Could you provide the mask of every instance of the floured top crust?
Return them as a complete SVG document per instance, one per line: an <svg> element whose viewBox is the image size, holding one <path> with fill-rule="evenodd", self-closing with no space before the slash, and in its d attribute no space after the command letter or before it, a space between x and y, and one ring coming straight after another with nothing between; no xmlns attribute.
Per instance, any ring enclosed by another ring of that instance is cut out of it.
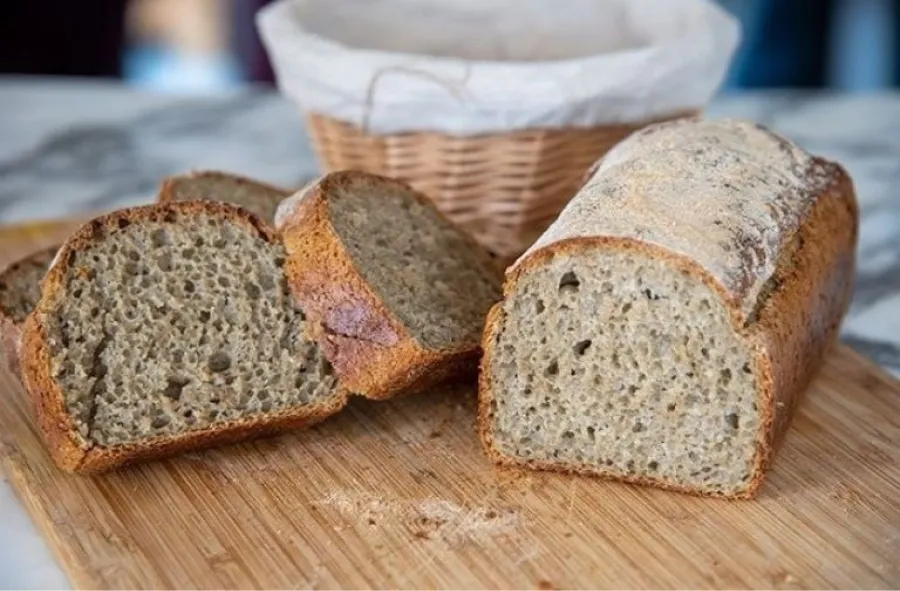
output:
<svg viewBox="0 0 900 591"><path fill-rule="evenodd" d="M534 252L562 240L580 237L621 237L652 243L695 260L715 277L736 302L745 316L751 313L764 286L776 270L779 257L826 186L839 176L839 166L811 155L785 139L752 122L731 119L715 120L681 119L643 129L616 146L599 162L595 172L558 218L512 268Z"/></svg>

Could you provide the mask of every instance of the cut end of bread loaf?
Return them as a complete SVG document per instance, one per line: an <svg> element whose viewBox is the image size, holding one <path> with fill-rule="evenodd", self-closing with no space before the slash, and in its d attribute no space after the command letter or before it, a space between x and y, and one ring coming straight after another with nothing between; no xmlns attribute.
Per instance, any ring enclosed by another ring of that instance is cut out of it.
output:
<svg viewBox="0 0 900 591"><path fill-rule="evenodd" d="M0 347L12 374L19 377L19 345L22 326L28 316L35 308L40 298L40 290L41 282L52 262L59 247L55 246L31 254L12 264L0 274Z"/></svg>
<svg viewBox="0 0 900 591"><path fill-rule="evenodd" d="M170 177L164 181L160 196L160 202L210 201L221 201L242 207L269 223L273 223L278 205L285 198L290 195L289 191L241 176L215 171L198 171L187 174Z"/></svg>
<svg viewBox="0 0 900 591"><path fill-rule="evenodd" d="M47 281L38 311L39 339L31 339L28 382L36 388L44 413L53 408L55 395L63 417L49 417L48 425L69 424L68 438L89 458L73 464L70 453L61 464L70 469L90 469L91 457L105 465L133 459L133 452L153 457L155 448L172 452L200 446L205 440L226 441L274 431L278 422L297 423L302 417L323 417L341 408L343 399L331 367L314 341L306 339L304 313L294 305L283 274L284 249L253 216L225 204L183 203L125 210L93 221L68 242ZM54 450L58 457L66 456L65 450Z"/></svg>
<svg viewBox="0 0 900 591"><path fill-rule="evenodd" d="M59 247L55 246L50 248L34 253L10 265L0 276L0 317L6 317L16 324L21 324L36 306L40 296L40 284L54 258Z"/></svg>
<svg viewBox="0 0 900 591"><path fill-rule="evenodd" d="M755 485L762 420L754 355L732 329L731 314L718 293L697 276L639 248L597 248L557 253L519 278L506 298L489 333L491 357L482 378L487 394L485 437L492 454L507 462L590 473L713 495L743 496Z"/></svg>

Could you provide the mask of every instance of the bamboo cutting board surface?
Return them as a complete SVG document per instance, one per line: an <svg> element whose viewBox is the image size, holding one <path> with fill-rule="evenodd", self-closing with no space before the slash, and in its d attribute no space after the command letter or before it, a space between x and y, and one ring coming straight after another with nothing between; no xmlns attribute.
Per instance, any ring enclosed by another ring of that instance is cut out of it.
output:
<svg viewBox="0 0 900 591"><path fill-rule="evenodd" d="M758 500L733 502L704 499L590 479L492 468L483 456L474 429L476 391L470 386L447 386L419 396L386 403L355 402L334 419L307 431L133 467L96 478L72 477L58 472L46 455L29 416L24 392L12 376L0 371L0 426L3 470L57 554L73 585L82 588L568 588L573 587L898 588L900 577L900 386L891 378L844 347L836 349L806 398ZM0 231L0 265L65 236L72 226L48 224Z"/></svg>

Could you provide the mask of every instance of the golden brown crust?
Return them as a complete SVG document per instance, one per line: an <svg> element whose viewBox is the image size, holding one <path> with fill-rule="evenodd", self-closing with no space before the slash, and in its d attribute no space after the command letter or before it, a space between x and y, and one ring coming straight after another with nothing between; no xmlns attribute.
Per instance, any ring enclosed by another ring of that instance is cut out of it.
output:
<svg viewBox="0 0 900 591"><path fill-rule="evenodd" d="M247 225L267 241L274 241L274 229L248 211L227 204L210 201L197 202L181 202L125 209L97 218L78 229L61 248L57 261L50 269L43 283L41 300L24 325L21 351L22 377L31 399L37 424L45 439L52 457L59 467L67 472L88 473L110 469L128 463L266 435L318 422L339 411L346 403L347 396L344 389L335 392L334 398L322 404L276 414L251 417L141 443L103 448L82 440L65 406L64 396L58 384L52 377L50 355L43 315L51 312L55 301L66 296L66 278L75 252L86 248L109 232L114 232L131 224L152 221L174 223L176 216L206 213Z"/></svg>
<svg viewBox="0 0 900 591"><path fill-rule="evenodd" d="M19 347L21 340L22 323L18 322L0 306L0 346L12 375L19 377ZM10 277L19 271L22 266L34 264L34 261L50 258L59 250L59 245L54 245L31 254L9 265L0 275L0 284L8 283Z"/></svg>
<svg viewBox="0 0 900 591"><path fill-rule="evenodd" d="M429 350L422 347L406 327L383 303L355 266L329 219L326 197L341 187L360 180L391 186L413 195L433 210L438 211L426 198L402 182L354 171L328 174L312 187L307 188L305 196L280 229L288 253L287 274L292 290L314 326L318 327L316 337L346 389L371 399L386 399L400 394L418 391L455 374L474 371L481 350L478 344L455 349Z"/></svg>
<svg viewBox="0 0 900 591"><path fill-rule="evenodd" d="M818 158L816 163L830 170L832 182L823 188L807 218L782 256L772 283L774 288L759 308L757 321L748 329L747 339L756 346L761 367L760 375L764 376L763 407L766 414L754 478L750 485L751 495L760 486L765 471L771 463L789 425L794 409L838 336L840 324L850 304L855 272L855 258L858 235L859 211L851 179L841 166Z"/></svg>
<svg viewBox="0 0 900 591"><path fill-rule="evenodd" d="M768 297L759 307L755 321L745 326L739 305L711 273L692 260L657 246L625 238L605 237L574 238L556 242L531 254L508 274L503 297L511 295L519 278L559 253L583 251L590 248L629 249L660 259L704 282L717 292L730 311L734 329L754 353L762 416L752 477L746 489L733 494L699 489L660 479L612 474L600 468L557 462L520 459L503 455L493 444L491 414L492 389L490 368L493 349L502 327L503 302L496 304L489 314L482 343L483 354L479 379L479 431L486 453L497 464L596 476L662 488L696 495L732 498L749 498L755 495L789 424L793 410L836 338L840 324L851 299L859 215L852 183L844 170L837 165L819 159L818 163L832 170L833 182L826 186L779 261Z"/></svg>

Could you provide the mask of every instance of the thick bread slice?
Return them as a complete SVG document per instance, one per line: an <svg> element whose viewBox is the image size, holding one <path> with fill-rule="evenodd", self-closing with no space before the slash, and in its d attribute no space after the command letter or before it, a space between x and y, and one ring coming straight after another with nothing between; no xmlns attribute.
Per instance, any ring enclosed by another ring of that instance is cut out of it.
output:
<svg viewBox="0 0 900 591"><path fill-rule="evenodd" d="M365 173L348 171L329 174L284 202L276 216L288 254L287 272L291 287L311 319L320 327L319 341L346 389L376 400L419 389L447 377L475 370L480 352L480 339L488 309L500 296L500 274L488 255L468 236L442 216L427 198L400 182Z"/></svg>
<svg viewBox="0 0 900 591"><path fill-rule="evenodd" d="M608 153L594 175L537 243L508 271L503 302L492 309L485 334L480 389L480 428L487 453L498 463L599 475L704 495L747 498L758 489L800 397L836 336L851 296L859 213L851 180L839 165L814 157L759 126L748 122L689 120L660 125L638 132Z"/></svg>
<svg viewBox="0 0 900 591"><path fill-rule="evenodd" d="M59 248L58 244L31 254L11 264L0 275L0 340L9 367L13 375L18 376L18 349L21 332L21 326L36 305L40 297L40 284Z"/></svg>
<svg viewBox="0 0 900 591"><path fill-rule="evenodd" d="M174 176L164 179L158 199L160 203L209 200L226 202L243 207L269 223L273 222L277 207L282 200L291 194L291 191L238 175L215 171L195 171L187 174Z"/></svg>
<svg viewBox="0 0 900 591"><path fill-rule="evenodd" d="M58 466L69 472L92 472L112 468L125 463L268 434L317 422L341 409L347 399L316 343L306 338L306 319L294 303L283 275L284 251L270 226L245 210L224 203L188 202L143 207L119 211L96 219L80 228L64 245L43 283L41 301L25 323L21 353L23 380L33 400L39 427Z"/></svg>

